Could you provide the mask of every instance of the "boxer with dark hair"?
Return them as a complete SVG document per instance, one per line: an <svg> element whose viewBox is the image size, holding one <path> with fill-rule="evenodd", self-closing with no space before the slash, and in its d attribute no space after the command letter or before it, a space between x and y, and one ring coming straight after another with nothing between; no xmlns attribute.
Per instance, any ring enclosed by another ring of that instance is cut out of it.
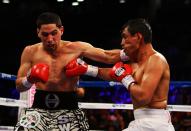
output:
<svg viewBox="0 0 191 131"><path fill-rule="evenodd" d="M86 42L79 42L81 41L73 42L69 41L61 40L61 37L65 31L60 18L57 14L49 12L45 12L40 15L37 20L37 32L39 39L40 37L41 42L31 45L25 47L22 53L20 66L18 72L16 82L16 86L19 91L28 91L34 83L36 87L36 93L34 97L34 101L32 107L25 110L18 123L15 128L15 130L19 130L46 131L60 130L69 131L85 131L89 129L87 119L83 111L78 106L76 90L76 86L80 76L72 77L67 77L65 74L66 65L75 58L82 57L86 57L93 60L100 62L108 63L115 63L122 60L126 59L127 57L124 52L124 50L115 49L111 50L103 50L103 49L94 47L90 44ZM96 72L97 68L89 67L87 74L92 72Z"/></svg>
<svg viewBox="0 0 191 131"><path fill-rule="evenodd" d="M150 26L148 22L144 19L134 19L127 22L122 28L121 34L122 38L121 45L125 52L129 55L129 60L128 65L122 62L118 62L111 68L99 68L92 76L97 76L103 79L108 80L113 80L121 82L125 86L129 92L131 96L134 109L134 114L135 120L130 123L127 129L124 129L124 131L174 131L174 128L171 122L171 118L170 114L168 110L166 110L167 106L169 86L170 80L170 70L167 61L164 56L153 48L152 43L152 31ZM90 65L88 65L83 61L78 59L74 60L67 65L66 76L70 76L86 74ZM69 64L75 65L74 68L70 68L73 67ZM75 70L75 73L72 72Z"/></svg>

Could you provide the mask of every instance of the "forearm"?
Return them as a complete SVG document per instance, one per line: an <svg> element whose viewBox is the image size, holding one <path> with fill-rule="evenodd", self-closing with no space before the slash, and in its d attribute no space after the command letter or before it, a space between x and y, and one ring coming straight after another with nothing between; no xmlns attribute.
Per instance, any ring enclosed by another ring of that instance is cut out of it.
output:
<svg viewBox="0 0 191 131"><path fill-rule="evenodd" d="M144 92L145 92L141 86L140 85L136 83L132 83L129 87L128 89L131 95L134 100L134 102L135 100L137 104L142 105L146 105L150 102L150 98L148 97L147 96Z"/></svg>
<svg viewBox="0 0 191 131"><path fill-rule="evenodd" d="M108 50L104 50L100 48L90 48L87 52L87 50L81 54L83 56L93 60L96 61L108 64L113 64L120 61L127 61L128 59L127 55L125 54L123 50L118 49Z"/></svg>
<svg viewBox="0 0 191 131"><path fill-rule="evenodd" d="M115 64L117 62L121 61L120 52L122 50L116 49L112 49L114 50L105 50L105 56L107 59L107 63L111 64Z"/></svg>
<svg viewBox="0 0 191 131"><path fill-rule="evenodd" d="M114 81L115 80L111 78L109 74L110 68L99 68L97 77L98 77L104 80L110 81Z"/></svg>
<svg viewBox="0 0 191 131"><path fill-rule="evenodd" d="M127 55L125 54L124 50L116 49L112 49L114 50L107 50L103 51L105 52L105 57L108 59L104 62L106 62L110 64L114 64L120 61L128 61L129 59Z"/></svg>

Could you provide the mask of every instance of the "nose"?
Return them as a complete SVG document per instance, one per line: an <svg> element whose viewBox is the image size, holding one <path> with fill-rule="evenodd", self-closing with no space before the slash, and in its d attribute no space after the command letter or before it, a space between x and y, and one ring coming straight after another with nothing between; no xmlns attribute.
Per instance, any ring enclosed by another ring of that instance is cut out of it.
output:
<svg viewBox="0 0 191 131"><path fill-rule="evenodd" d="M124 40L123 38L121 41L121 46L123 46L125 41Z"/></svg>
<svg viewBox="0 0 191 131"><path fill-rule="evenodd" d="M123 43L122 40L120 44L121 44L122 47Z"/></svg>
<svg viewBox="0 0 191 131"><path fill-rule="evenodd" d="M47 37L47 41L52 41L53 39L53 37L50 33Z"/></svg>

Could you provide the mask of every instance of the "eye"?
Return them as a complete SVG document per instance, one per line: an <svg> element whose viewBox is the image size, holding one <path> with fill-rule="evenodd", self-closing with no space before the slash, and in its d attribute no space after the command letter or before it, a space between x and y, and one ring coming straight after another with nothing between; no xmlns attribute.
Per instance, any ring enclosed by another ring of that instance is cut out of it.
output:
<svg viewBox="0 0 191 131"><path fill-rule="evenodd" d="M55 36L58 32L59 31L55 30L50 33L52 36Z"/></svg>
<svg viewBox="0 0 191 131"><path fill-rule="evenodd" d="M48 37L49 34L53 36L54 36L59 32L56 30L53 31L49 33L47 32L42 32L41 35L45 37Z"/></svg>
<svg viewBox="0 0 191 131"><path fill-rule="evenodd" d="M121 34L121 37L125 39L128 37L127 35L123 34Z"/></svg>
<svg viewBox="0 0 191 131"><path fill-rule="evenodd" d="M45 37L46 37L50 34L46 32L42 32L41 35Z"/></svg>

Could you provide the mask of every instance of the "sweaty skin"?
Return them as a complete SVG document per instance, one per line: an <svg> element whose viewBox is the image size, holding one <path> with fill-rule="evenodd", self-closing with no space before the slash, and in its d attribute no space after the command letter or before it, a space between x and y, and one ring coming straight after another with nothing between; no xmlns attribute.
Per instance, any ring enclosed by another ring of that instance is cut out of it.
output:
<svg viewBox="0 0 191 131"><path fill-rule="evenodd" d="M61 40L61 37L64 31L63 27L57 27L56 24L45 24L38 28L37 30L38 36L41 40L41 42L33 45L26 46L22 53L20 66L18 72L17 76L16 85L18 90L23 91L27 90L27 88L23 86L22 81L32 66L38 63L44 63L49 65L49 78L47 82L45 83L39 82L35 83L37 88L37 89L49 91L74 91L76 87L77 82L79 79L79 77L67 78L64 73L66 64L68 63L75 58L80 57L86 57L93 60L100 62L108 63L114 63L118 61L120 61L120 51L119 49L111 50L105 50L98 48L93 47L91 44L84 42L75 42L65 41Z"/></svg>
<svg viewBox="0 0 191 131"><path fill-rule="evenodd" d="M131 84L129 88L128 89L131 96L134 109L143 108L165 109L167 106L168 93L170 80L170 71L169 66L164 56L160 53L154 50L151 43L144 43L143 38L143 36L139 33L134 34L136 35L132 35L128 32L128 28L125 28L122 33L122 40L121 45L124 50L128 55L131 61L130 64L131 65L133 69L133 73L132 75L136 83ZM108 80L114 80L108 75L110 69L101 68L100 67L98 76L103 79Z"/></svg>
<svg viewBox="0 0 191 131"><path fill-rule="evenodd" d="M132 85L129 90L130 90L132 100L134 107L134 109L147 107L148 108L165 109L167 105L167 100L169 83L170 75L169 71L169 67L166 60L165 59L161 54L157 52L154 52L145 57L145 59L143 63L133 63L131 64L133 68L134 72L133 71L133 76L137 84Z"/></svg>

